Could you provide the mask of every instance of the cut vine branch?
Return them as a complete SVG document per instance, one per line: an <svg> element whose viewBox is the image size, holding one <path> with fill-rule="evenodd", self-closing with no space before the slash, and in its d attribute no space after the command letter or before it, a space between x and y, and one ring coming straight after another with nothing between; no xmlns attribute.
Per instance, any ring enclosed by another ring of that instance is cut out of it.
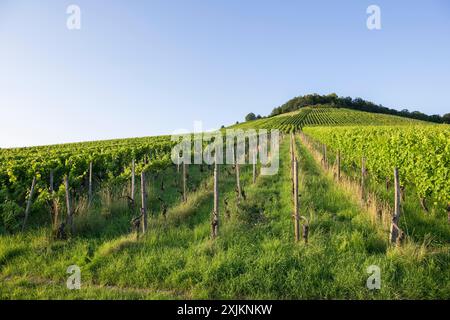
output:
<svg viewBox="0 0 450 320"><path fill-rule="evenodd" d="M24 221L23 222L22 231L24 231L25 230L31 207L33 194L35 189L36 181L36 177L33 177L32 184L30 190L29 196L27 202L25 213Z"/></svg>

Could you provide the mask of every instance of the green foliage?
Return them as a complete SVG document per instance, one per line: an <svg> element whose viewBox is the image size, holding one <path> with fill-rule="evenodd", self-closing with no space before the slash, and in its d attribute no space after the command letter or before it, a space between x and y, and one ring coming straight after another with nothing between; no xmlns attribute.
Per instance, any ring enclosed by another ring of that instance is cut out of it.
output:
<svg viewBox="0 0 450 320"><path fill-rule="evenodd" d="M6 200L5 202L0 205L0 230L10 233L14 232L18 230L20 226L20 219L22 215L24 210L15 202L10 200Z"/></svg>
<svg viewBox="0 0 450 320"><path fill-rule="evenodd" d="M366 157L366 165L371 174L380 180L393 176L393 168L398 166L401 183L411 183L416 187L420 197L429 197L436 201L450 202L450 126L441 125L439 126L401 126L337 127L304 128L304 132L335 150L340 150L343 155L343 162L357 166L360 164L362 155Z"/></svg>
<svg viewBox="0 0 450 320"><path fill-rule="evenodd" d="M448 114L445 114L442 116L444 124L445 123L450 124L450 113L446 113Z"/></svg>
<svg viewBox="0 0 450 320"><path fill-rule="evenodd" d="M246 191L245 211L253 212L252 207L264 208L264 218L257 223L246 223L234 218L237 214L234 203L229 206L231 217L225 218L224 202L220 201L220 220L219 237L214 240L210 238L210 221L213 198L209 189L200 190L196 201L190 196L186 204L171 206L166 219L154 216L150 220L149 232L137 241L134 234L129 234L129 215L125 209L107 217L93 213L86 217L86 222L76 221L92 227L92 219L97 219L92 229L68 241L50 241L46 230L34 230L9 236L0 236L0 299L325 299L448 299L450 295L450 282L448 245L440 247L409 243L399 249L388 246L387 234L378 230L369 220L363 209L325 175L305 148L298 143L301 189L300 208L310 221L310 236L308 245L293 242L291 183L289 157L289 142L286 138L280 148L281 158L279 175L261 176L252 184L251 166L242 166L241 179ZM66 290L67 266L77 264L82 270L82 290ZM235 177L225 173L225 166L221 166L220 185L220 197L234 197ZM369 265L378 265L382 272L381 290L369 290L366 286ZM163 192L175 196L175 189ZM198 171L190 168L191 178ZM409 227L415 228L410 219L408 214Z"/></svg>
<svg viewBox="0 0 450 320"><path fill-rule="evenodd" d="M174 142L171 141L169 136L78 143L26 148L8 149L0 149L0 202L9 204L0 213L0 219L6 222L9 230L14 230L14 223L17 219L17 212L11 206L12 201L23 208L28 197L33 177L37 180L32 208L37 209L45 207L51 198L50 191L50 171L54 172L54 189L57 193L58 198L63 199L65 190L63 181L64 176L68 175L70 188L77 191L86 191L88 186L88 177L89 163L93 162L93 175L94 183L110 184L114 185L123 182L130 177L132 160L136 160L136 174L140 174L141 170L160 170L171 164L170 153Z"/></svg>
<svg viewBox="0 0 450 320"><path fill-rule="evenodd" d="M244 201L238 205L238 209L236 213L236 218L240 221L247 224L255 224L263 220L263 209L257 201Z"/></svg>

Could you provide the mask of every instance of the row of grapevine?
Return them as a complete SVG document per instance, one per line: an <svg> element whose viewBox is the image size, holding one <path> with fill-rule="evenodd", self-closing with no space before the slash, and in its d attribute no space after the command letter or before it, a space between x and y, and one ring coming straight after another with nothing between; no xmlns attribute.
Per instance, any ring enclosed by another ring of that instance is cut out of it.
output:
<svg viewBox="0 0 450 320"><path fill-rule="evenodd" d="M377 114L341 108L335 108L324 106L316 106L314 107L306 107L302 108L298 111L284 114L270 118L261 119L247 122L233 126L232 128L251 129L259 129L263 128L270 129L278 129L283 132L289 133L298 131L304 127L321 126L334 126L357 125L401 125L424 124L424 122L408 118L383 114Z"/></svg>
<svg viewBox="0 0 450 320"><path fill-rule="evenodd" d="M402 185L411 184L416 188L418 195L421 199L429 199L436 203L450 203L450 126L443 125L441 126L398 126L338 127L325 127L305 128L303 132L334 150L339 150L344 155L341 160L345 164L355 167L360 166L361 158L365 156L367 169L378 181L383 181L392 175L392 168L398 167Z"/></svg>
<svg viewBox="0 0 450 320"><path fill-rule="evenodd" d="M171 141L170 136L154 137L81 143L39 147L0 150L0 231L4 229L13 230L18 228L24 214L28 215L29 199L33 198L33 208L37 211L44 212L57 199L62 202L63 197L68 198L67 190L69 185L71 195L77 197L88 195L90 201L92 197L92 185L122 186L135 176L145 172L151 172L156 173L172 164L171 153L176 142ZM186 181L184 181L183 198L186 192ZM250 146L247 139L246 144L247 153ZM134 202L134 191L131 197ZM192 150L191 157L196 150ZM204 148L208 143L204 142ZM183 175L185 170L183 165Z"/></svg>
<svg viewBox="0 0 450 320"><path fill-rule="evenodd" d="M370 113L347 109L323 107L314 107L312 110L303 121L303 126L329 126L352 125L389 125L412 124L417 124L421 122L414 120L390 115Z"/></svg>
<svg viewBox="0 0 450 320"><path fill-rule="evenodd" d="M325 171L330 172L334 177L337 183L341 183L345 186L346 190L351 191L355 196L359 197L360 202L365 208L372 218L372 222L378 225L386 232L389 227L389 241L394 245L399 246L403 244L406 234L400 223L401 207L401 202L405 200L404 186L400 185L399 175L397 166L393 168L393 178L394 182L393 189L393 205L392 207L383 200L375 193L367 183L367 179L372 175L367 171L366 164L366 156L361 156L360 169L354 166L346 167L345 174L345 178L342 174L342 155L341 150L330 150L327 145L301 132L300 137L302 142L316 158L320 163ZM386 191L390 190L390 184L386 184ZM354 171L358 169L359 173ZM333 165L333 157L335 161Z"/></svg>
<svg viewBox="0 0 450 320"><path fill-rule="evenodd" d="M0 150L0 227L13 223L17 225L17 221L23 213L23 207L29 195L31 183L35 179L35 195L34 206L38 209L46 206L52 197L51 188L60 196L64 196L65 190L64 177L67 176L70 188L80 193L88 190L88 185L92 186L92 179L99 183L106 183L113 184L125 181L131 176L131 163L135 160L135 172L139 173L147 170L158 170L166 167L171 163L170 154L173 144L168 136L164 137L158 137L79 143L50 146ZM94 175L89 178L90 167Z"/></svg>

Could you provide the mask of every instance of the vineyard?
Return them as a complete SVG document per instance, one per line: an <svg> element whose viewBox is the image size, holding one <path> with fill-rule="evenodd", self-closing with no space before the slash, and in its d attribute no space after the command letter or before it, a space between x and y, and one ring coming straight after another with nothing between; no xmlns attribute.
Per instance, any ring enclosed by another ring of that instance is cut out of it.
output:
<svg viewBox="0 0 450 320"><path fill-rule="evenodd" d="M238 128L242 129L251 128L257 128L278 129L281 131L290 133L302 129L303 127L320 126L336 126L359 125L400 125L425 124L425 122L391 115L370 113L366 112L341 108L334 108L326 106L316 106L312 107L306 107L302 108L298 111L282 114L274 117L251 121L233 126L233 128Z"/></svg>
<svg viewBox="0 0 450 320"><path fill-rule="evenodd" d="M389 182L392 175L392 168L399 168L400 182L403 186L407 184L413 185L426 211L425 198L434 203L440 202L445 204L450 203L450 126L421 126L403 127L393 126L367 127L337 127L305 128L305 133L314 138L319 142L328 146L328 155L336 154L338 150L346 156L341 157L341 163L349 167L360 168L362 159L365 158L365 167L378 182Z"/></svg>
<svg viewBox="0 0 450 320"><path fill-rule="evenodd" d="M450 299L450 188L450 126L435 125L400 117L324 107L307 107L297 111L237 125L231 128L276 128L286 133L280 137L280 168L276 175L261 175L261 163L235 164L172 164L171 151L175 143L167 136L0 150L0 298L115 299L160 299L173 298L196 299L425 299ZM81 287L78 291L66 288L68 266L75 266L81 270ZM381 270L382 286L374 290L367 288L368 268L373 266ZM251 158L247 147L246 158Z"/></svg>
<svg viewBox="0 0 450 320"><path fill-rule="evenodd" d="M122 183L130 177L132 168L132 162L135 161L135 171L138 175L143 171L151 170L156 172L171 164L170 153L173 145L169 136L163 137L128 139L51 146L0 150L0 205L2 221L0 228L11 231L19 229L23 214L21 208L30 192L30 187L33 181L36 198L33 209L42 210L50 201L64 196L65 190L64 177L68 177L68 184L77 194L81 194L91 188L93 183L113 185Z"/></svg>

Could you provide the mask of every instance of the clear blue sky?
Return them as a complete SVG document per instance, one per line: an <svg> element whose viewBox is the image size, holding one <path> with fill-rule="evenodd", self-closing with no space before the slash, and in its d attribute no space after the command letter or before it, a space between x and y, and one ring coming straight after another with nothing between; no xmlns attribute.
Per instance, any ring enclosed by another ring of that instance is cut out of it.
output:
<svg viewBox="0 0 450 320"><path fill-rule="evenodd" d="M326 94L334 92L342 96L360 97L398 109L418 110L430 114L450 113L450 2L445 0L427 1L332 1L196 0L170 1L54 0L40 1L0 0L0 147L21 146L113 138L167 134L178 128L193 129L193 120L202 120L206 130L233 123L252 111L264 115L294 96L310 93ZM81 30L69 31L66 27L66 7L75 3L82 9ZM366 9L371 3L381 7L382 30L371 31L366 28Z"/></svg>

